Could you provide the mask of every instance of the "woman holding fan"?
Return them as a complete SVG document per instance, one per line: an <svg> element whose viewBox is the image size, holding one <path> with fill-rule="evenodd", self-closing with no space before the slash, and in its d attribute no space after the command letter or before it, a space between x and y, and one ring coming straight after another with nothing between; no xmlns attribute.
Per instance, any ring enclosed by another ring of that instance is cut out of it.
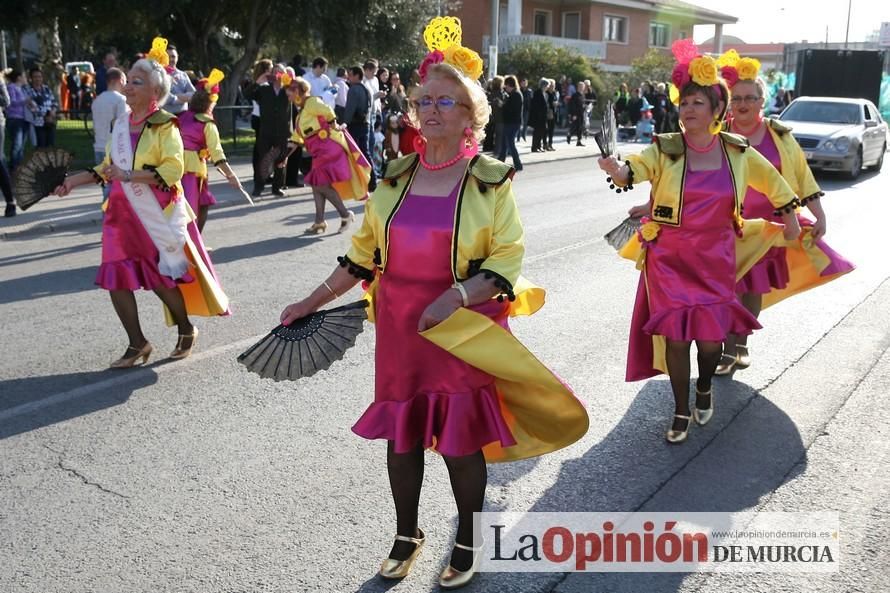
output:
<svg viewBox="0 0 890 593"><path fill-rule="evenodd" d="M797 198L776 170L742 138L720 131L729 98L725 83L718 78L715 60L698 54L695 44L689 39L675 42L672 50L679 61L672 78L679 91L671 97L679 106L684 133L659 135L653 145L621 164L613 157L601 158L598 165L611 176L612 185L629 187L647 179L652 185L649 213L632 243L640 248L637 264L642 271L633 314L627 366L627 381L641 380L665 371L669 374L675 402L674 417L665 438L677 444L686 440L692 416L689 409L690 343L697 342L699 375L696 383L695 420L702 425L709 421L714 410L711 381L721 355L721 344L729 333L746 334L760 327L755 318L737 302L734 291L736 280L735 234L744 232L758 238L756 247L761 253L779 240L779 226L741 220L742 201L748 185L764 193L781 213L786 239L796 239L800 229L792 208Z"/></svg>
<svg viewBox="0 0 890 593"><path fill-rule="evenodd" d="M280 317L285 325L303 317L348 291L360 280L367 281L370 313L376 324L375 399L352 429L363 438L387 440L387 464L396 513L396 539L378 574L393 580L407 576L426 540L418 524L418 506L424 470L424 449L433 449L444 457L458 510L458 528L448 567L439 575L442 588L457 588L469 582L479 565L481 542L472 515L482 510L487 480L486 462L509 461L544 454L569 445L587 432L587 412L570 390L508 333L509 316L534 313L543 303L543 292L522 279L523 233L511 187L512 167L478 153L477 139L490 116L486 96L478 81L483 66L478 54L460 45L460 21L450 17L435 18L423 33L430 51L420 68L422 85L412 93L412 117L419 125L418 152L389 162L382 181L366 206L365 218L340 266L306 298L285 308Z"/></svg>
<svg viewBox="0 0 890 593"><path fill-rule="evenodd" d="M174 116L158 108L169 93L171 81L164 67L167 63L166 40L157 37L147 57L136 62L129 73L124 91L130 111L115 122L104 161L93 170L70 176L53 192L62 197L76 187L94 181L112 184L102 228L102 261L95 283L108 290L116 312L129 338L129 345L123 356L112 364L111 368L128 368L148 360L153 348L141 331L134 291L140 288L154 291L166 307L168 324L177 324L180 336L169 358L178 359L189 357L199 331L189 321L189 315L227 315L227 299L218 284L198 231L185 206L180 181L183 174L183 144Z"/></svg>
<svg viewBox="0 0 890 593"><path fill-rule="evenodd" d="M829 247L823 240L826 230L826 217L820 199L824 194L816 182L802 150L787 126L774 118L762 118L766 84L759 76L760 64L756 59L740 57L736 50L729 50L719 57L717 64L732 93L728 130L745 137L782 175L800 199L801 206L806 206L816 220L811 220L798 213L797 217L803 231L800 237L784 245L771 248L737 284L736 291L742 304L757 318L762 309L793 295L828 282L854 269L853 265ZM736 369L745 369L751 364L746 335L730 334L724 344L722 360L716 371L716 375L729 375ZM749 187L745 199L744 217L760 218L776 222L782 221L766 196Z"/></svg>

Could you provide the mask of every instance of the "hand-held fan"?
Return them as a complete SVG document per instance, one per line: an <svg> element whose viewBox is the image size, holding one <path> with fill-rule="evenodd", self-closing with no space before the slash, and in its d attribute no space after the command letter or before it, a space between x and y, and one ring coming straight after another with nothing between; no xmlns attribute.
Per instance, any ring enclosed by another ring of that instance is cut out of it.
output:
<svg viewBox="0 0 890 593"><path fill-rule="evenodd" d="M638 230L641 226L641 219L628 217L624 220L616 227L604 235L605 241L617 251L620 251Z"/></svg>
<svg viewBox="0 0 890 593"><path fill-rule="evenodd" d="M289 325L279 325L260 341L238 356L238 361L263 378L271 378L276 381L297 379L310 376L321 370L329 368L333 362L342 358L346 350L354 345L357 337L363 330L363 324L367 317L368 300L362 300L339 307L318 311L295 321Z"/></svg>
<svg viewBox="0 0 890 593"><path fill-rule="evenodd" d="M614 106L612 102L608 101L605 106L603 117L602 129L594 134L594 138L601 152L603 158L610 156L618 156L616 147L617 135L617 123L615 117Z"/></svg>
<svg viewBox="0 0 890 593"><path fill-rule="evenodd" d="M16 171L14 193L17 204L24 211L48 195L57 187L63 183L72 160L72 155L63 149L55 148L44 148L36 150Z"/></svg>

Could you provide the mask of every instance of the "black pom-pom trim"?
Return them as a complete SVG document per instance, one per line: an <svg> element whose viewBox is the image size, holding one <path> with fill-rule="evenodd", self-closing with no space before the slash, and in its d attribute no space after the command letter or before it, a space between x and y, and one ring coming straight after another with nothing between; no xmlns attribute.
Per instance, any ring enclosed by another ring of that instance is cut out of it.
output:
<svg viewBox="0 0 890 593"><path fill-rule="evenodd" d="M143 165L143 170L153 171L154 176L156 181L155 185L160 189L165 192L170 191L170 187L163 178L158 172L155 166L145 164L147 165Z"/></svg>
<svg viewBox="0 0 890 593"><path fill-rule="evenodd" d="M346 268L351 275L362 280L370 282L374 280L374 272L352 262L347 256L339 256L337 260L340 266Z"/></svg>
<svg viewBox="0 0 890 593"><path fill-rule="evenodd" d="M93 169L88 169L88 170L92 175L94 178L95 182L99 185L103 187L105 186L105 180Z"/></svg>
<svg viewBox="0 0 890 593"><path fill-rule="evenodd" d="M397 180L398 179L394 178L390 180L389 181L390 186L394 188L397 187Z"/></svg>
<svg viewBox="0 0 890 593"><path fill-rule="evenodd" d="M820 199L821 197L825 195L823 191L820 191L813 194L802 199L800 202L801 207L806 206L809 202Z"/></svg>
<svg viewBox="0 0 890 593"><path fill-rule="evenodd" d="M795 196L791 201L784 205L774 210L774 215L779 216L785 213L791 214L797 208L801 206L801 201Z"/></svg>

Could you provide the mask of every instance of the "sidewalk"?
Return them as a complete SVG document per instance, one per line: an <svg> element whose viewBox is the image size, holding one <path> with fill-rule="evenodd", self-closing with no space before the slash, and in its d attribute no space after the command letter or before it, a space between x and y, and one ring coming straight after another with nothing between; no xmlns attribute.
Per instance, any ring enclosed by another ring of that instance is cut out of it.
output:
<svg viewBox="0 0 890 593"><path fill-rule="evenodd" d="M100 207L102 199L99 186L88 185L77 189L65 198L49 196L23 213L20 209L16 216L11 218L0 218L0 240L15 240L59 231L101 226L102 214ZM531 135L529 132L528 141L518 143L521 162L526 166L555 161L600 156L592 137L585 140L585 146L581 147L566 143L564 135L554 137L554 152L530 153ZM246 201L227 184L220 174L211 168L210 175L211 190L218 201L216 208L246 205ZM235 158L230 164L247 192L252 190L252 167L249 159ZM267 185L265 193L257 198L253 198L256 203L272 199L307 198L311 196L310 188L291 188L285 191L285 198L273 198ZM642 149L645 145L622 144L622 152L635 152Z"/></svg>

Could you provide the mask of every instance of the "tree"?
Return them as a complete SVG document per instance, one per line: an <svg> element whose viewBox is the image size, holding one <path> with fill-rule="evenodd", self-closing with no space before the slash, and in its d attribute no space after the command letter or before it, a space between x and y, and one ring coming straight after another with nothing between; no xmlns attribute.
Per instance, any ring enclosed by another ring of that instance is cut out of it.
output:
<svg viewBox="0 0 890 593"><path fill-rule="evenodd" d="M629 79L633 86L639 86L642 82L649 81L654 83L661 82L668 83L671 79L671 75L674 65L674 61L670 54L662 50L651 48L644 56L632 60Z"/></svg>
<svg viewBox="0 0 890 593"><path fill-rule="evenodd" d="M499 69L505 72L528 77L533 87L543 77L556 79L561 75L565 75L574 81L589 80L598 96L602 96L605 90L600 69L595 62L573 49L555 46L548 41L532 41L515 44L507 53L499 55Z"/></svg>

